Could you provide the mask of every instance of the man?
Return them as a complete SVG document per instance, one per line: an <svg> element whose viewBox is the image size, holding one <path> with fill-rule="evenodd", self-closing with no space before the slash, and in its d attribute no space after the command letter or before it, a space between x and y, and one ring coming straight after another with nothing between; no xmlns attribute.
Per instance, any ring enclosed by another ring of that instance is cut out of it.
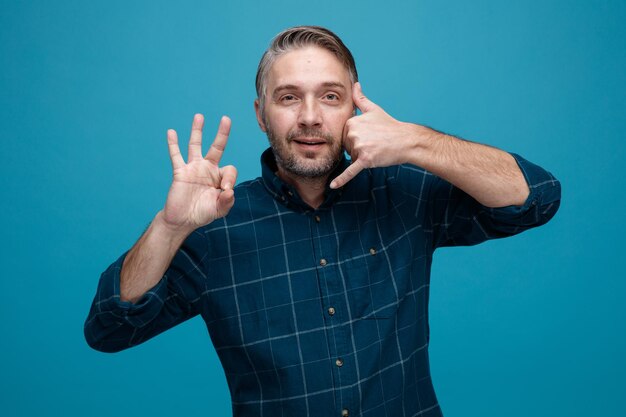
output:
<svg viewBox="0 0 626 417"><path fill-rule="evenodd" d="M194 116L187 164L181 157L175 130L167 131L174 176L166 204L134 247L104 271L84 330L90 347L112 353L136 345L200 313L205 321L227 377L235 416L442 416L431 382L428 357L428 303L431 257L436 247L475 244L488 239L512 235L550 220L560 202L560 185L552 175L518 156L494 148L458 139L419 125L397 121L363 94L351 53L333 33L320 27L295 27L278 34L259 63L255 109L259 125L268 137L272 148L262 154L262 176L234 187L237 172L233 166L218 167L230 131L230 119L222 117L216 136L206 156L201 153L203 116ZM344 149L351 155L351 163L344 158Z"/></svg>

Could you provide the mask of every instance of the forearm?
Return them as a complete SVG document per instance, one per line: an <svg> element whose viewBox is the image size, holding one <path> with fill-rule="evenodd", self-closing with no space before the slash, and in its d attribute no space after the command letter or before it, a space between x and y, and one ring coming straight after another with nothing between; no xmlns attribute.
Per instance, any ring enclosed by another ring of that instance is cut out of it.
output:
<svg viewBox="0 0 626 417"><path fill-rule="evenodd" d="M176 253L190 232L172 229L166 225L162 218L162 212L159 212L144 234L129 252L124 260L120 275L120 300L135 303L149 290L160 281Z"/></svg>
<svg viewBox="0 0 626 417"><path fill-rule="evenodd" d="M529 194L529 189L523 174L514 158L508 153L492 147L456 138L419 125L413 125L406 162L423 168L444 179L470 195L480 203L488 207L501 207L524 204Z"/></svg>

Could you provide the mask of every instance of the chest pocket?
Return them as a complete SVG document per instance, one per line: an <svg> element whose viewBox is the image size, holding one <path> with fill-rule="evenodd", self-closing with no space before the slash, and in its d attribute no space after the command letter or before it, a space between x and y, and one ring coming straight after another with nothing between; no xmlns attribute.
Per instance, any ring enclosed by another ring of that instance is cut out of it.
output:
<svg viewBox="0 0 626 417"><path fill-rule="evenodd" d="M394 270L388 259L388 254L374 246L370 246L363 251L354 252L339 263L340 274L345 281L348 301L349 302L353 319L386 319L393 318L398 307L398 294L401 294L400 283L400 276Z"/></svg>

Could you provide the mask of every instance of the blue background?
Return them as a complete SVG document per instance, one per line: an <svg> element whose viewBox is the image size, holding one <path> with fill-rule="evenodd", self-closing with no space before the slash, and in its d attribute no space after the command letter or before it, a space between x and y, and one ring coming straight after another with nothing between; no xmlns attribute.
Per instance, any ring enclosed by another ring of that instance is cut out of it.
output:
<svg viewBox="0 0 626 417"><path fill-rule="evenodd" d="M111 355L89 350L81 331L101 270L132 245L164 202L171 174L165 138L166 128L176 128L185 146L194 112L206 114L206 138L212 139L221 114L231 115L233 127L224 162L238 166L241 181L259 174L258 155L268 145L253 116L254 77L259 58L273 35L287 26L319 23L337 32L354 52L365 93L393 116L515 152L553 172L563 183L563 203L551 223L518 236L473 247L444 249L435 254L431 295L432 374L445 416L626 416L625 268L622 256L626 202L624 173L626 128L626 3L622 1L512 1L312 2L278 1L250 2L2 1L0 17L0 93L2 274L0 278L0 411L7 416L92 416L120 414L154 416L230 416L230 400L225 379L202 320L198 317L134 349Z"/></svg>

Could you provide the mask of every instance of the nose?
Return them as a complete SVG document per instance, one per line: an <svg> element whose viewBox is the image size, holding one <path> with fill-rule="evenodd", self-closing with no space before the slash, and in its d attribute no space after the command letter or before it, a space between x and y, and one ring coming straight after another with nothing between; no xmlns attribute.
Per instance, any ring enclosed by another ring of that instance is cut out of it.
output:
<svg viewBox="0 0 626 417"><path fill-rule="evenodd" d="M300 127L320 127L322 124L322 117L321 110L319 105L315 99L306 98L301 105L298 117L298 123Z"/></svg>

